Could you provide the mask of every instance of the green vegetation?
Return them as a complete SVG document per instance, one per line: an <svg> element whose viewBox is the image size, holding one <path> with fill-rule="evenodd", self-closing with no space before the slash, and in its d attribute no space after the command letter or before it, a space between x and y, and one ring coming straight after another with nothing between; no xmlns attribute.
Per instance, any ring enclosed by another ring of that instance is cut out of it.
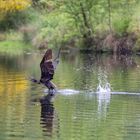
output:
<svg viewBox="0 0 140 140"><path fill-rule="evenodd" d="M79 1L71 0L32 0L32 4L27 0L21 0L27 3L18 9L16 3L14 3L15 7L13 5L12 10L6 10L3 17L0 13L0 31L5 32L13 30L19 34L20 38L19 40L22 40L34 46L39 47L40 43L47 42L48 47L56 47L60 46L67 47L78 47L81 49L106 50L112 50L118 52L125 49L130 51L131 50L140 50L139 44L140 32L140 25L139 14L140 4L139 0L135 0L131 1L123 0L114 1L108 0L77 0ZM134 49L135 46L138 49ZM0 40L2 40L1 37L0 35ZM11 6L9 3L9 7Z"/></svg>
<svg viewBox="0 0 140 140"><path fill-rule="evenodd" d="M12 55L19 55L23 53L23 51L30 51L31 50L31 46L27 44L23 43L25 42L19 41L1 41L0 44L0 52L3 53L8 53Z"/></svg>

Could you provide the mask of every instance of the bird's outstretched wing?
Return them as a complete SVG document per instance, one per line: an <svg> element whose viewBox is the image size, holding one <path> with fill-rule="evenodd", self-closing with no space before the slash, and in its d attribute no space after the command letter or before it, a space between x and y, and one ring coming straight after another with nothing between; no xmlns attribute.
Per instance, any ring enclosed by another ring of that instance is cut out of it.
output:
<svg viewBox="0 0 140 140"><path fill-rule="evenodd" d="M41 77L40 81L43 83L44 83L51 80L52 79L53 79L54 72L54 68L52 58L52 50L50 49L48 49L45 54L40 64L41 72Z"/></svg>
<svg viewBox="0 0 140 140"><path fill-rule="evenodd" d="M56 68L59 63L59 58L60 56L61 46L58 51L57 55L53 61L54 70L55 68L56 70Z"/></svg>

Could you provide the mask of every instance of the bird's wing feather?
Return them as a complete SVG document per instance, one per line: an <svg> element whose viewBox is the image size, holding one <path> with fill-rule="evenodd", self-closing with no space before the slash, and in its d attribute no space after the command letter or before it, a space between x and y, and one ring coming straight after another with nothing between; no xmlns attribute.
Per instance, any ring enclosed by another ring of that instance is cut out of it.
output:
<svg viewBox="0 0 140 140"><path fill-rule="evenodd" d="M54 70L55 68L56 70L56 68L59 63L60 52L62 48L61 46L58 51L57 55L53 61Z"/></svg>
<svg viewBox="0 0 140 140"><path fill-rule="evenodd" d="M52 50L50 49L48 49L45 54L40 64L41 72L41 79L44 79L46 81L47 80L51 80L53 77L54 71L54 67L52 61Z"/></svg>

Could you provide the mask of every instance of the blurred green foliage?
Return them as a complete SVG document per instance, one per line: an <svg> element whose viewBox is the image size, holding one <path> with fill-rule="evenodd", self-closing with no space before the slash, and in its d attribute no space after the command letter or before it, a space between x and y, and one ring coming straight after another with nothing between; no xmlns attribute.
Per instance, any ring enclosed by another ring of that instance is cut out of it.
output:
<svg viewBox="0 0 140 140"><path fill-rule="evenodd" d="M27 44L26 44L21 41L17 41L13 40L14 41L10 40L11 41L5 40L7 41L1 41L0 44L0 51L1 53L5 53L13 55L21 55L24 51L28 51L26 52L31 51L32 47Z"/></svg>
<svg viewBox="0 0 140 140"><path fill-rule="evenodd" d="M122 36L127 33L127 30L129 26L131 19L130 20L128 16L128 18L119 18L121 17L117 18L117 19L113 21L113 26L115 33L119 35L120 36Z"/></svg>
<svg viewBox="0 0 140 140"><path fill-rule="evenodd" d="M35 21L38 15L36 11L32 8L30 8L25 10L19 11L7 12L4 17L0 19L0 31L8 31L12 29L16 30L22 26Z"/></svg>
<svg viewBox="0 0 140 140"><path fill-rule="evenodd" d="M127 33L135 32L140 29L139 10L140 5L139 0L128 1L124 0L113 1L109 0L77 0L79 1L71 0L32 0L32 5L29 7L21 11L16 11L7 13L5 17L0 19L0 31L6 31L10 29L22 32L24 41L32 43L34 46L38 46L42 42L47 40L51 48L52 47L56 47L60 45L70 44L70 42L79 43L78 41L94 39L95 36L101 36L107 34L111 32L118 35L118 36L122 36Z"/></svg>

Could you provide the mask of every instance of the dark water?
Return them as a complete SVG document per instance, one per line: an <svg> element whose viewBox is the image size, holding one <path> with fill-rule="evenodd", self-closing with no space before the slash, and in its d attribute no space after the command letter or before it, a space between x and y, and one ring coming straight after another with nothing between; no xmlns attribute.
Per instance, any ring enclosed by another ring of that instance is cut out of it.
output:
<svg viewBox="0 0 140 140"><path fill-rule="evenodd" d="M126 57L122 56L111 56L88 54L76 54L72 55L68 54L63 54L59 65L56 71L53 82L57 85L59 92L54 96L50 96L44 93L45 87L31 83L28 79L29 74L39 79L40 75L39 63L42 56L38 53L31 54L24 54L21 56L7 56L3 54L0 55L0 140L113 140L140 140L140 63L140 56L130 56ZM112 92L100 92L105 90L106 83L110 84L109 90ZM99 88L99 92L97 93L97 87Z"/></svg>

